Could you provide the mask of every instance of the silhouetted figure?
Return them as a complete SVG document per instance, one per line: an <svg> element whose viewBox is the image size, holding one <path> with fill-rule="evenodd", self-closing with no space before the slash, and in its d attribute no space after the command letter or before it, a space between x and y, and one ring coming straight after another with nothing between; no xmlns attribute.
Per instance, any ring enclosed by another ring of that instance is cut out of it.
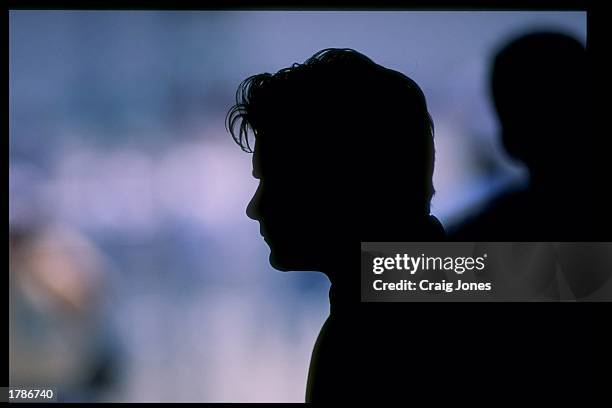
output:
<svg viewBox="0 0 612 408"><path fill-rule="evenodd" d="M361 241L436 241L445 239L441 225L430 213L430 201L434 192L432 181L434 162L433 127L424 96L416 83L404 75L376 64L360 53L346 49L328 49L319 52L302 64L295 64L274 74L261 74L248 78L239 86L236 105L228 113L227 125L237 143L246 151L253 152L253 174L259 181L259 186L247 210L248 216L259 221L261 234L269 245L271 266L283 271L321 271L330 278L330 314L315 344L309 372L306 401L335 401L521 399L555 397L555 391L548 388L551 384L567 388L561 376L563 364L554 367L546 366L550 356L537 348L525 356L526 344L538 342L488 311L490 305L438 303L360 303L360 260L356 255ZM254 150L248 136L252 130L255 139ZM544 328L548 322L538 322Z"/></svg>
<svg viewBox="0 0 612 408"><path fill-rule="evenodd" d="M602 174L598 143L601 138L590 129L587 57L585 48L575 39L559 33L539 32L517 38L501 49L494 59L491 78L492 97L500 120L503 145L510 156L524 163L529 171L529 181L526 188L505 193L489 202L482 212L469 219L457 230L450 234L450 240L467 241L541 241L545 242L602 240L608 232L601 205ZM594 393L594 329L600 325L592 304L568 305L533 304L508 307L503 304L491 304L487 311L492 318L483 323L480 335L493 341L495 332L505 330L509 335L495 339L502 349L513 349L515 356L509 367L523 383L536 383L535 395L548 389L552 398L588 399ZM576 298L589 295L605 283L610 274L600 262L606 257L597 246L570 247L563 245L542 244L532 250L555 252L548 269L553 289L564 280ZM525 375L521 375L520 365L524 366ZM541 254L532 253L531 259Z"/></svg>
<svg viewBox="0 0 612 408"><path fill-rule="evenodd" d="M577 40L561 34L543 32L527 35L513 41L497 54L492 69L492 95L501 125L503 145L510 156L524 163L529 171L529 183L526 189L507 193L491 201L482 212L466 222L452 237L458 240L480 241L569 241L596 240L604 235L602 215L598 210L601 185L595 180L600 176L597 171L596 144L598 137L590 128L586 49Z"/></svg>

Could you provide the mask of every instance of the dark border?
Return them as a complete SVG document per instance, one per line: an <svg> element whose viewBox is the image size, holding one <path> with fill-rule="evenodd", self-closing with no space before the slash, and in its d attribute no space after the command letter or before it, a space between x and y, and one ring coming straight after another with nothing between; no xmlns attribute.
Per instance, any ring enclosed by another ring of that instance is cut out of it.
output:
<svg viewBox="0 0 612 408"><path fill-rule="evenodd" d="M378 1L322 0L301 1L265 0L212 0L208 1L200 0L151 1L141 0L130 0L126 1L110 0L106 1L96 0L65 0L61 1L47 0L8 0L8 9L77 9L100 10L450 10L566 10L571 11L588 10L591 0L447 0L382 0Z"/></svg>

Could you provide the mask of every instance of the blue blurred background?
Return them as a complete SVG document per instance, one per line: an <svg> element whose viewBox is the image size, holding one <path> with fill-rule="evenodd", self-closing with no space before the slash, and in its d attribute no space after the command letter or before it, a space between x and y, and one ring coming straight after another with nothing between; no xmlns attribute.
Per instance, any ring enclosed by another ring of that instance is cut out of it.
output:
<svg viewBox="0 0 612 408"><path fill-rule="evenodd" d="M241 152L224 130L224 115L232 104L237 85L251 73L274 72L327 47L352 47L381 64L410 75L424 90L435 125L437 154L433 211L449 229L486 200L511 184L524 182L524 170L505 156L498 142L498 129L488 92L488 65L497 48L518 34L537 29L553 29L586 41L586 13L577 12L279 12L10 11L9 181L10 273L10 385L56 385L62 399L73 401L303 401L309 359L316 336L327 315L329 281L320 273L277 273L267 264L268 248L259 235L257 223L245 217L245 208L257 185L251 177L251 156Z"/></svg>

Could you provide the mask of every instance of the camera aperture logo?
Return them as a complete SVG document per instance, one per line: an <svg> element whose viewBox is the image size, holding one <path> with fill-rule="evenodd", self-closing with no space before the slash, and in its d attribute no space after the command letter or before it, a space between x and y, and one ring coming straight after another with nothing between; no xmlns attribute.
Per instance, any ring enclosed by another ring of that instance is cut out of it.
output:
<svg viewBox="0 0 612 408"><path fill-rule="evenodd" d="M395 271L404 272L412 276L420 272L436 271L446 273L450 272L459 276L472 271L476 273L483 271L486 267L487 254L477 257L456 257L426 256L422 254L418 256L411 256L407 254L397 254L391 257L374 257L372 263L372 272L382 278L382 274L388 271ZM382 279L375 279L372 283L374 291L433 291L438 292L443 291L448 293L458 291L489 291L493 288L490 282L466 282L459 279L455 280L436 280L425 278L420 280L402 279L392 282L386 282Z"/></svg>

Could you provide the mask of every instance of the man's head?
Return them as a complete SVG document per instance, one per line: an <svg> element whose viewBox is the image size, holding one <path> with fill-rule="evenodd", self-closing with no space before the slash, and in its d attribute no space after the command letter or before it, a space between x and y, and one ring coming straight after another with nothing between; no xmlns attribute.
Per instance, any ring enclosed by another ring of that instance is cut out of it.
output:
<svg viewBox="0 0 612 408"><path fill-rule="evenodd" d="M329 270L330 260L342 245L355 245L361 240L389 239L389 233L404 231L404 237L416 236L423 219L429 215L431 197L434 192L432 181L434 159L433 125L427 110L425 98L416 83L401 73L382 67L358 52L348 49L327 49L318 52L302 64L295 64L274 74L264 73L247 78L238 88L235 106L228 113L227 126L235 141L247 152L253 152L253 174L259 181L259 187L247 209L248 216L259 221L262 234L271 248L271 264L279 270ZM254 136L255 145L248 139L251 132Z"/></svg>
<svg viewBox="0 0 612 408"><path fill-rule="evenodd" d="M587 160L591 136L586 118L588 100L587 89L586 50L580 42L564 34L548 32L539 32L522 36L512 41L496 54L492 72L492 94L503 132L502 139L505 147L510 155L524 162L530 170L533 178L550 180L561 179L559 173L565 171L577 172L581 166L575 166L576 161Z"/></svg>

